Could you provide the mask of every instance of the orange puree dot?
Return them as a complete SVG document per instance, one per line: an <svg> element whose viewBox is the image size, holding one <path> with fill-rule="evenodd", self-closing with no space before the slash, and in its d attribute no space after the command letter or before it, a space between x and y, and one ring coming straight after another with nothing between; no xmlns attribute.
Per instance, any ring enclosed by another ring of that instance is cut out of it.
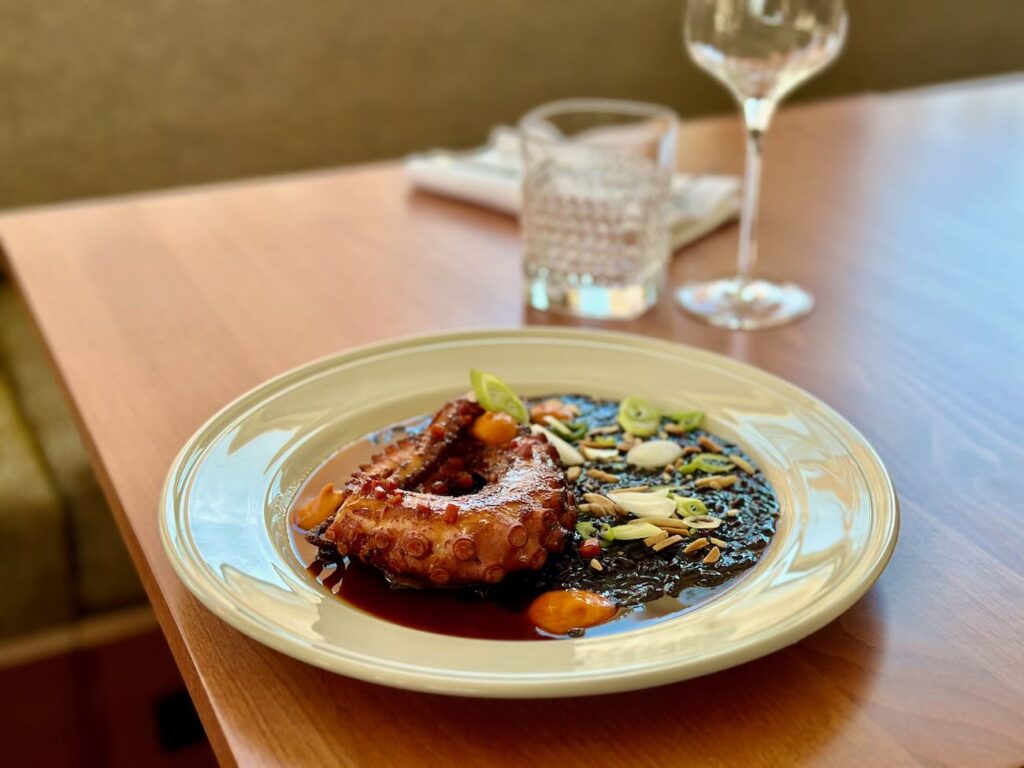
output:
<svg viewBox="0 0 1024 768"><path fill-rule="evenodd" d="M601 624L611 619L616 614L616 604L608 598L593 592L573 589L569 590L549 591L538 596L531 604L528 610L528 617L535 626L552 634L564 635L573 629L583 629Z"/></svg>

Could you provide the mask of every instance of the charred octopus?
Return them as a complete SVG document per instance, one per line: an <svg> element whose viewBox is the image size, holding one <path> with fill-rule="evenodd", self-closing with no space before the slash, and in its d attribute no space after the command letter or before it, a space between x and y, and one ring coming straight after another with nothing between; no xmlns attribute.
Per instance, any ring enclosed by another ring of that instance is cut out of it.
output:
<svg viewBox="0 0 1024 768"><path fill-rule="evenodd" d="M558 463L556 449L541 436L534 436L504 414L492 414L466 397L446 402L424 431L389 445L355 473L339 493L328 485L315 503L337 508L309 540L384 570L387 574L440 586L499 582L513 571L541 569L550 554L561 551L575 526L578 507Z"/></svg>

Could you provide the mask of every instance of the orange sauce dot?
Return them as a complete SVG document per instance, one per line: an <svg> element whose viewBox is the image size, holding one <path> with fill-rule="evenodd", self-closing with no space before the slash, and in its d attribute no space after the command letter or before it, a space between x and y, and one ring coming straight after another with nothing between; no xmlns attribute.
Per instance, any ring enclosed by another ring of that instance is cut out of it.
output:
<svg viewBox="0 0 1024 768"><path fill-rule="evenodd" d="M616 604L608 598L593 592L573 589L567 590L549 591L538 596L531 604L528 610L528 617L535 626L552 634L563 635L574 629L583 629L604 623L613 618L616 612Z"/></svg>
<svg viewBox="0 0 1024 768"><path fill-rule="evenodd" d="M519 424L511 415L501 412L486 412L476 419L472 427L472 434L479 440L488 445L501 445L513 439L519 432Z"/></svg>

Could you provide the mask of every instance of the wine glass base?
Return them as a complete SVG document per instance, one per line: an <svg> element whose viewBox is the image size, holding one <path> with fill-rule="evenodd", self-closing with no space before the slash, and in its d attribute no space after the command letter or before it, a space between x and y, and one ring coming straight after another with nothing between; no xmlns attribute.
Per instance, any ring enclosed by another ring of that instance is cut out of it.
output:
<svg viewBox="0 0 1024 768"><path fill-rule="evenodd" d="M752 280L741 286L740 278L732 277L703 282L687 283L676 292L677 303L690 314L712 325L739 330L753 330L767 328L787 323L802 317L813 308L814 300L811 294L793 283L775 283L761 279Z"/></svg>

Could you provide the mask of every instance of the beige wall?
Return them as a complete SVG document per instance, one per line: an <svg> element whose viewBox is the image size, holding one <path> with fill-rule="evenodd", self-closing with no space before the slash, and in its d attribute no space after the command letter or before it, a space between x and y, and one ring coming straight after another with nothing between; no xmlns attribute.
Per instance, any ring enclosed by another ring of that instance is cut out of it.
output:
<svg viewBox="0 0 1024 768"><path fill-rule="evenodd" d="M0 207L392 157L432 145L469 145L482 140L491 124L512 119L537 102L572 95L597 95L664 101L687 115L730 108L725 94L686 60L679 39L679 0L67 0L0 0ZM1024 68L1024 0L849 0L852 34L841 62L799 94L804 98L857 90L893 88Z"/></svg>

